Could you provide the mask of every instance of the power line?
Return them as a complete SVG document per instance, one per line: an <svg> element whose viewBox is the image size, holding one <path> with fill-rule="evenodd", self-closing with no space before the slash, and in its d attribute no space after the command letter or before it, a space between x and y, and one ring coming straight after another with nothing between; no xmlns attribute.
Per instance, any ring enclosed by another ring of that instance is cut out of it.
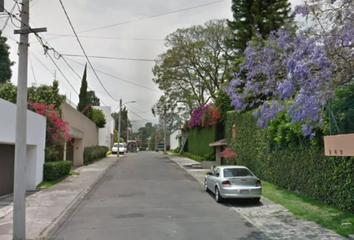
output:
<svg viewBox="0 0 354 240"><path fill-rule="evenodd" d="M8 15L8 16L3 27L1 31L3 32L5 29L11 17L11 15ZM15 2L13 7L10 12L12 14L17 4L16 2Z"/></svg>
<svg viewBox="0 0 354 240"><path fill-rule="evenodd" d="M132 106L129 106L132 108L136 110L137 111L139 111L139 113L144 114L151 113L151 111L147 111L145 112Z"/></svg>
<svg viewBox="0 0 354 240"><path fill-rule="evenodd" d="M30 64L33 76L36 84L37 84L37 80L35 74L32 61L31 56L29 56Z"/></svg>
<svg viewBox="0 0 354 240"><path fill-rule="evenodd" d="M81 48L84 54L96 77L100 83L103 88L106 92L113 100L118 101L120 100L115 99L107 90L101 81L99 77L93 67L91 63L91 62L87 56L85 49L84 49L78 36L71 21L65 8L63 4L62 0L59 0L60 3L64 12L71 27Z"/></svg>
<svg viewBox="0 0 354 240"><path fill-rule="evenodd" d="M186 8L168 12L160 14L158 14L133 20L117 23L104 26L86 30L77 33L82 33L87 32L94 31L98 30L112 27L125 24L136 22L148 19L150 19L163 16L172 14L186 11L190 10L207 6L212 5L226 1L227 0L220 0L216 1L191 7ZM70 36L72 34L64 34L64 35L51 38L48 40L66 36Z"/></svg>
<svg viewBox="0 0 354 240"><path fill-rule="evenodd" d="M132 58L121 58L117 57L101 56L86 56L90 58L108 59L122 60L137 61L156 62L155 61L154 59L148 59ZM71 54L61 54L62 56L75 57L86 57L85 55Z"/></svg>
<svg viewBox="0 0 354 240"><path fill-rule="evenodd" d="M151 88L141 85L128 81L118 77L112 75L102 71L95 69L95 71L103 74L116 79L127 83L133 85L149 90L154 91L159 93L163 93L164 92ZM68 58L67 59L80 65L84 66L86 64L83 64L72 59ZM63 56L62 58L64 58Z"/></svg>
<svg viewBox="0 0 354 240"><path fill-rule="evenodd" d="M67 82L77 95L79 95L79 94L71 84L70 82L63 73L56 63L53 59L49 53L48 55L49 57L59 71Z"/></svg>
<svg viewBox="0 0 354 240"><path fill-rule="evenodd" d="M136 41L151 41L162 42L166 40L164 39L158 39L140 38L125 38L113 37L95 36L91 36L79 35L80 38L87 38L100 39L115 40L119 40ZM66 37L76 37L72 35L61 34L44 34L48 36Z"/></svg>
<svg viewBox="0 0 354 240"><path fill-rule="evenodd" d="M133 111L127 106L125 107L136 116L143 120L147 122L148 122L150 121L146 119L141 117L141 116L137 114Z"/></svg>

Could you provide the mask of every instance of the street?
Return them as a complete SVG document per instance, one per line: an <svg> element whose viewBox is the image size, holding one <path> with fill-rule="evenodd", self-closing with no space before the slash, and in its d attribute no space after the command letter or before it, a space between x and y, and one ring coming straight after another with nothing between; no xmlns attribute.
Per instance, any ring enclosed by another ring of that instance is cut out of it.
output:
<svg viewBox="0 0 354 240"><path fill-rule="evenodd" d="M68 240L109 240L113 239L132 240L164 240L168 239L179 240L228 240L232 239L255 240L267 239L260 231L245 220L236 212L232 210L226 205L217 204L211 195L204 192L202 185L175 163L162 155L152 152L142 152L135 154L131 153L118 161L84 199L80 200L78 204L65 216L66 220L62 226L54 230L47 239Z"/></svg>

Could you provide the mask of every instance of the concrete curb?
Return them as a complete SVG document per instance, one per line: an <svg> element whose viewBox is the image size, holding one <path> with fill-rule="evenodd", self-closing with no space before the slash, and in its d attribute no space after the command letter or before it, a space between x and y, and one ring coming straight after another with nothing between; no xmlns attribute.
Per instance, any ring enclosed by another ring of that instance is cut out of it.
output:
<svg viewBox="0 0 354 240"><path fill-rule="evenodd" d="M196 177L192 174L182 165L177 162L171 158L170 159L170 155L163 155L166 157L177 164L177 165L183 169L194 178L201 184L204 185L204 181L203 181Z"/></svg>
<svg viewBox="0 0 354 240"><path fill-rule="evenodd" d="M117 162L117 161L122 157L118 158L113 162L109 165L107 167L97 178L91 185L83 189L69 205L53 220L51 224L49 224L46 228L42 230L41 234L36 238L39 239L44 239L49 233L54 231L61 227L61 225L65 222L63 218L68 212L77 202L80 198L85 198L83 197L87 196L97 183L99 183L106 174Z"/></svg>

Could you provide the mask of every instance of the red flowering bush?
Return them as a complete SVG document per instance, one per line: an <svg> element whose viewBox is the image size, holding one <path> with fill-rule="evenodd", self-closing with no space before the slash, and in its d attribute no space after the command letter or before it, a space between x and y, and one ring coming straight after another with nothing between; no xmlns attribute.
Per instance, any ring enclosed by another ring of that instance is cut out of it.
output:
<svg viewBox="0 0 354 240"><path fill-rule="evenodd" d="M233 149L229 148L227 148L221 153L221 157L223 157L228 163L229 165L229 163L234 164L236 163L236 153L231 150Z"/></svg>
<svg viewBox="0 0 354 240"><path fill-rule="evenodd" d="M63 145L66 138L70 142L72 138L69 135L69 130L67 126L69 123L60 118L60 111L54 109L54 105L45 103L34 102L29 102L28 104L32 106L32 110L38 114L45 116L47 118L46 135L46 140L47 146L52 145Z"/></svg>

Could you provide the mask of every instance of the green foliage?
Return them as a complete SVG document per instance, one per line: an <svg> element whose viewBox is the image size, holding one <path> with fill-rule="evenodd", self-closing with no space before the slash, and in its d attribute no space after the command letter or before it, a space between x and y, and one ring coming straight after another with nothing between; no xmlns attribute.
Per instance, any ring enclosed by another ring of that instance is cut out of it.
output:
<svg viewBox="0 0 354 240"><path fill-rule="evenodd" d="M354 209L352 194L354 190L354 160L348 157L325 157L323 149L319 148L315 145L301 146L297 147L293 145L293 149L270 149L269 140L270 140L268 130L259 128L257 124L257 120L249 113L240 114L233 112L227 113L226 128L226 135L228 144L236 154L236 159L238 164L247 166L259 177L280 187L295 191L296 190L307 196L321 201L325 203L353 213ZM231 129L234 123L236 126L236 137L232 139L232 131L227 129Z"/></svg>
<svg viewBox="0 0 354 240"><path fill-rule="evenodd" d="M118 132L115 128L114 130L114 143L115 143L119 142L117 140L117 132ZM123 143L124 141L124 139L122 138L120 138L120 142Z"/></svg>
<svg viewBox="0 0 354 240"><path fill-rule="evenodd" d="M140 147L139 150L142 151L146 151L146 147Z"/></svg>
<svg viewBox="0 0 354 240"><path fill-rule="evenodd" d="M10 48L8 44L5 42L7 42L7 38L3 36L1 30L0 31L0 83L3 83L8 82L11 80L12 74L11 66L15 63L11 61L9 55L10 57Z"/></svg>
<svg viewBox="0 0 354 240"><path fill-rule="evenodd" d="M330 103L330 110L329 114L332 114L329 116L330 126L331 132L327 132L330 134L337 134L354 133L354 120L353 122L354 116L354 85L346 85L348 86L336 88L335 97Z"/></svg>
<svg viewBox="0 0 354 240"><path fill-rule="evenodd" d="M156 150L155 149L155 141L156 133L154 130L151 135L151 137L149 143L149 149L152 151Z"/></svg>
<svg viewBox="0 0 354 240"><path fill-rule="evenodd" d="M29 88L28 89L28 101L33 102L47 103L50 104L54 105L54 110L59 110L62 103L65 101L66 97L65 95L61 95L59 91L59 82L55 80L52 86L48 85L41 85L38 87L33 86Z"/></svg>
<svg viewBox="0 0 354 240"><path fill-rule="evenodd" d="M213 161L215 161L216 157L216 156L215 152L211 152L209 153L204 155L204 160Z"/></svg>
<svg viewBox="0 0 354 240"><path fill-rule="evenodd" d="M92 119L93 109L92 111L91 95L88 94L87 89L88 88L87 81L87 65L85 65L85 67L81 85L79 97L79 102L77 106L77 110L82 113L87 117L90 119Z"/></svg>
<svg viewBox="0 0 354 240"><path fill-rule="evenodd" d="M90 106L100 106L100 100L96 95L94 91L88 91L87 93L89 100L88 102L92 105Z"/></svg>
<svg viewBox="0 0 354 240"><path fill-rule="evenodd" d="M109 151L108 147L104 146L96 146L92 147L85 147L84 150L84 164L87 165L96 162L96 161L106 157L107 152Z"/></svg>
<svg viewBox="0 0 354 240"><path fill-rule="evenodd" d="M72 161L56 161L54 162L47 162L44 164L43 175L43 180L46 181L53 181L58 179L69 174L72 167Z"/></svg>
<svg viewBox="0 0 354 240"><path fill-rule="evenodd" d="M214 153L215 151L214 147L210 147L209 144L214 142L217 140L216 137L216 130L217 128L215 124L214 126L202 128L194 128L190 130L188 140L188 152L195 155L202 156L203 156L210 153Z"/></svg>
<svg viewBox="0 0 354 240"><path fill-rule="evenodd" d="M126 107L123 107L121 111L122 116L121 117L121 130L120 137L124 139L125 139L127 135L127 131L128 127L131 127L132 125L128 117L128 111ZM111 114L111 115L115 121L115 129L118 129L119 123L119 112L115 112Z"/></svg>
<svg viewBox="0 0 354 240"><path fill-rule="evenodd" d="M92 111L93 109L93 119L92 119L94 123L95 123L98 128L104 128L106 124L106 119L104 113L103 114L102 110L93 108Z"/></svg>
<svg viewBox="0 0 354 240"><path fill-rule="evenodd" d="M181 154L183 156L189 158L198 162L202 162L200 161L204 160L204 157L192 154L188 152L185 152Z"/></svg>
<svg viewBox="0 0 354 240"><path fill-rule="evenodd" d="M222 89L220 89L217 93L217 97L214 102L215 108L219 109L219 114L221 115L220 122L222 124L224 124L225 118L226 115L228 111L234 110L233 106L231 104L231 100L227 93Z"/></svg>
<svg viewBox="0 0 354 240"><path fill-rule="evenodd" d="M232 0L233 21L228 21L228 26L233 32L233 38L227 41L228 45L234 50L234 52L242 55L247 46L247 42L253 38L258 33L265 39L270 33L272 31L280 29L287 21L291 19L290 12L291 14L290 2L287 0L280 0L276 1L272 0Z"/></svg>
<svg viewBox="0 0 354 240"><path fill-rule="evenodd" d="M57 161L62 157L64 149L63 146L59 146L53 145L51 146L47 146L45 149L45 162L52 162Z"/></svg>
<svg viewBox="0 0 354 240"><path fill-rule="evenodd" d="M17 99L17 87L13 84L10 82L6 82L4 83L0 83L0 98L4 99L5 100L14 103L16 103Z"/></svg>
<svg viewBox="0 0 354 240"><path fill-rule="evenodd" d="M59 110L60 106L65 100L66 96L59 93L59 83L55 79L52 86L48 85L41 85L38 87L33 86L28 88L28 102L35 102L46 103L54 105L55 110ZM17 87L10 82L0 84L0 98L8 101L16 104L17 91Z"/></svg>

